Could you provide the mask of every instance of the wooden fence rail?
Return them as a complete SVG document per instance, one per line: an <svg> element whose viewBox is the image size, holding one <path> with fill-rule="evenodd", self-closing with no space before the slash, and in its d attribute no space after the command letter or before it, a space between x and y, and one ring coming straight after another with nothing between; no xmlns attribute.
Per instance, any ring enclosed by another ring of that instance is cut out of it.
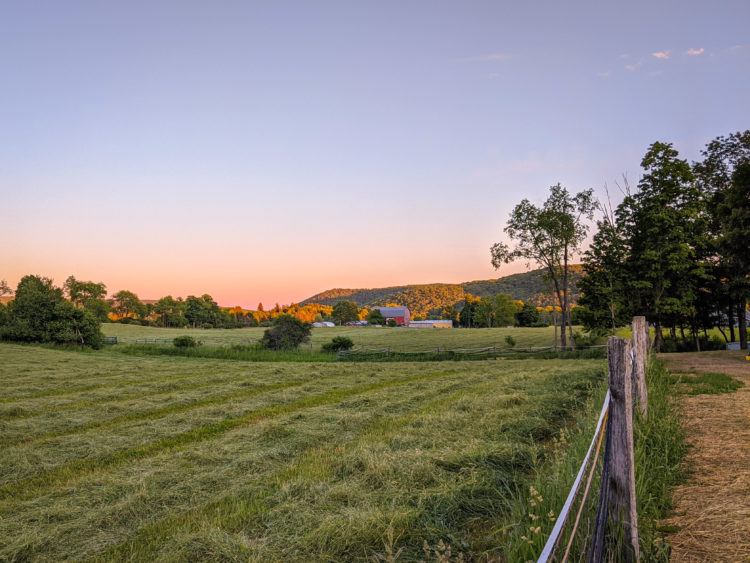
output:
<svg viewBox="0 0 750 563"><path fill-rule="evenodd" d="M609 560L638 561L640 556L635 478L634 434L634 408L643 418L648 414L648 392L646 384L646 370L648 359L648 328L644 317L634 317L632 325L632 341L617 337L610 337L607 346L609 387L589 449L538 561L544 563L557 560L555 553L586 469L590 472L581 505L585 502L591 477L596 469L596 458L590 459L594 444L600 437L600 432L605 432L605 446L598 503L593 534L588 543L587 560L591 563L598 563ZM560 560L566 562L578 522L580 508L565 554Z"/></svg>

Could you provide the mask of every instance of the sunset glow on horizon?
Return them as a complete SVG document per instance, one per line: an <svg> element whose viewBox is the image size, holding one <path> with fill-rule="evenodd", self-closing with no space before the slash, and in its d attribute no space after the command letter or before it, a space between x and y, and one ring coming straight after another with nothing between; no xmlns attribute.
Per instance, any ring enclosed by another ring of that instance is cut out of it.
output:
<svg viewBox="0 0 750 563"><path fill-rule="evenodd" d="M0 64L5 82L0 94L0 277L13 286L27 273L52 277L60 286L68 275L106 283L109 294L127 288L146 300L209 293L223 306L289 304L334 287L358 288L489 279L527 270L521 262L495 272L488 257L513 206L524 197L540 203L550 185L560 182L572 190L611 188L624 173L635 186L643 153L656 139L674 143L682 157L694 160L709 139L750 126L750 9L747 2L638 2L625 5L481 2L475 3L262 3L136 2L120 4L77 2L8 3L0 23Z"/></svg>

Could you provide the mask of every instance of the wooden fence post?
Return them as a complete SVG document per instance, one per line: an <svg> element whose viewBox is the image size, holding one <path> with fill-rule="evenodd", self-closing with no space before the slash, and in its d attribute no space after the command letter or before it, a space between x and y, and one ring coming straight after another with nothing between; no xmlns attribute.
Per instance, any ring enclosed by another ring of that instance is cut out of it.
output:
<svg viewBox="0 0 750 563"><path fill-rule="evenodd" d="M646 369L649 341L648 331L645 316L638 316L633 318L632 324L633 368L633 390L634 402L637 405L642 416L646 417L648 409L648 392L646 382Z"/></svg>
<svg viewBox="0 0 750 563"><path fill-rule="evenodd" d="M633 437L633 410L632 375L633 365L630 342L618 337L610 337L608 341L609 384L611 397L604 465L601 486L600 501L596 517L596 526L589 561L597 562L604 561L606 542L613 548L612 539L621 538L624 544L621 558L626 561L637 561L640 556L637 521Z"/></svg>

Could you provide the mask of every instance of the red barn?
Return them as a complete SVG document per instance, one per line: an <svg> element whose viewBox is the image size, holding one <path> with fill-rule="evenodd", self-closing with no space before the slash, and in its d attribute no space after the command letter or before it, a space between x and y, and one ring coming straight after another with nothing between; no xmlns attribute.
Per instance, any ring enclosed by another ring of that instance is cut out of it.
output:
<svg viewBox="0 0 750 563"><path fill-rule="evenodd" d="M398 326L405 326L409 324L410 320L410 310L406 307L398 306L396 307L375 307L375 309L379 310L387 322L389 319L393 319Z"/></svg>

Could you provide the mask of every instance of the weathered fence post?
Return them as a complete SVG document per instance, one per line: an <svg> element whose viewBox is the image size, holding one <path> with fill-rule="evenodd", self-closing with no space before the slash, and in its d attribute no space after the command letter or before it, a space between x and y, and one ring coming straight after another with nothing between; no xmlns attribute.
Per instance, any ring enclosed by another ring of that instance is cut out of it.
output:
<svg viewBox="0 0 750 563"><path fill-rule="evenodd" d="M600 502L597 511L595 532L589 557L589 561L597 563L605 559L605 552L615 547L612 541L621 538L623 542L621 558L626 561L637 561L640 555L637 523L633 434L633 407L632 378L633 365L630 342L618 337L610 337L608 341L609 384L611 398L604 465L601 484ZM608 542L610 549L604 550Z"/></svg>
<svg viewBox="0 0 750 563"><path fill-rule="evenodd" d="M648 392L646 382L646 370L649 341L648 330L645 317L641 316L633 317L632 325L633 367L633 390L634 402L637 405L642 416L646 417L648 409Z"/></svg>

